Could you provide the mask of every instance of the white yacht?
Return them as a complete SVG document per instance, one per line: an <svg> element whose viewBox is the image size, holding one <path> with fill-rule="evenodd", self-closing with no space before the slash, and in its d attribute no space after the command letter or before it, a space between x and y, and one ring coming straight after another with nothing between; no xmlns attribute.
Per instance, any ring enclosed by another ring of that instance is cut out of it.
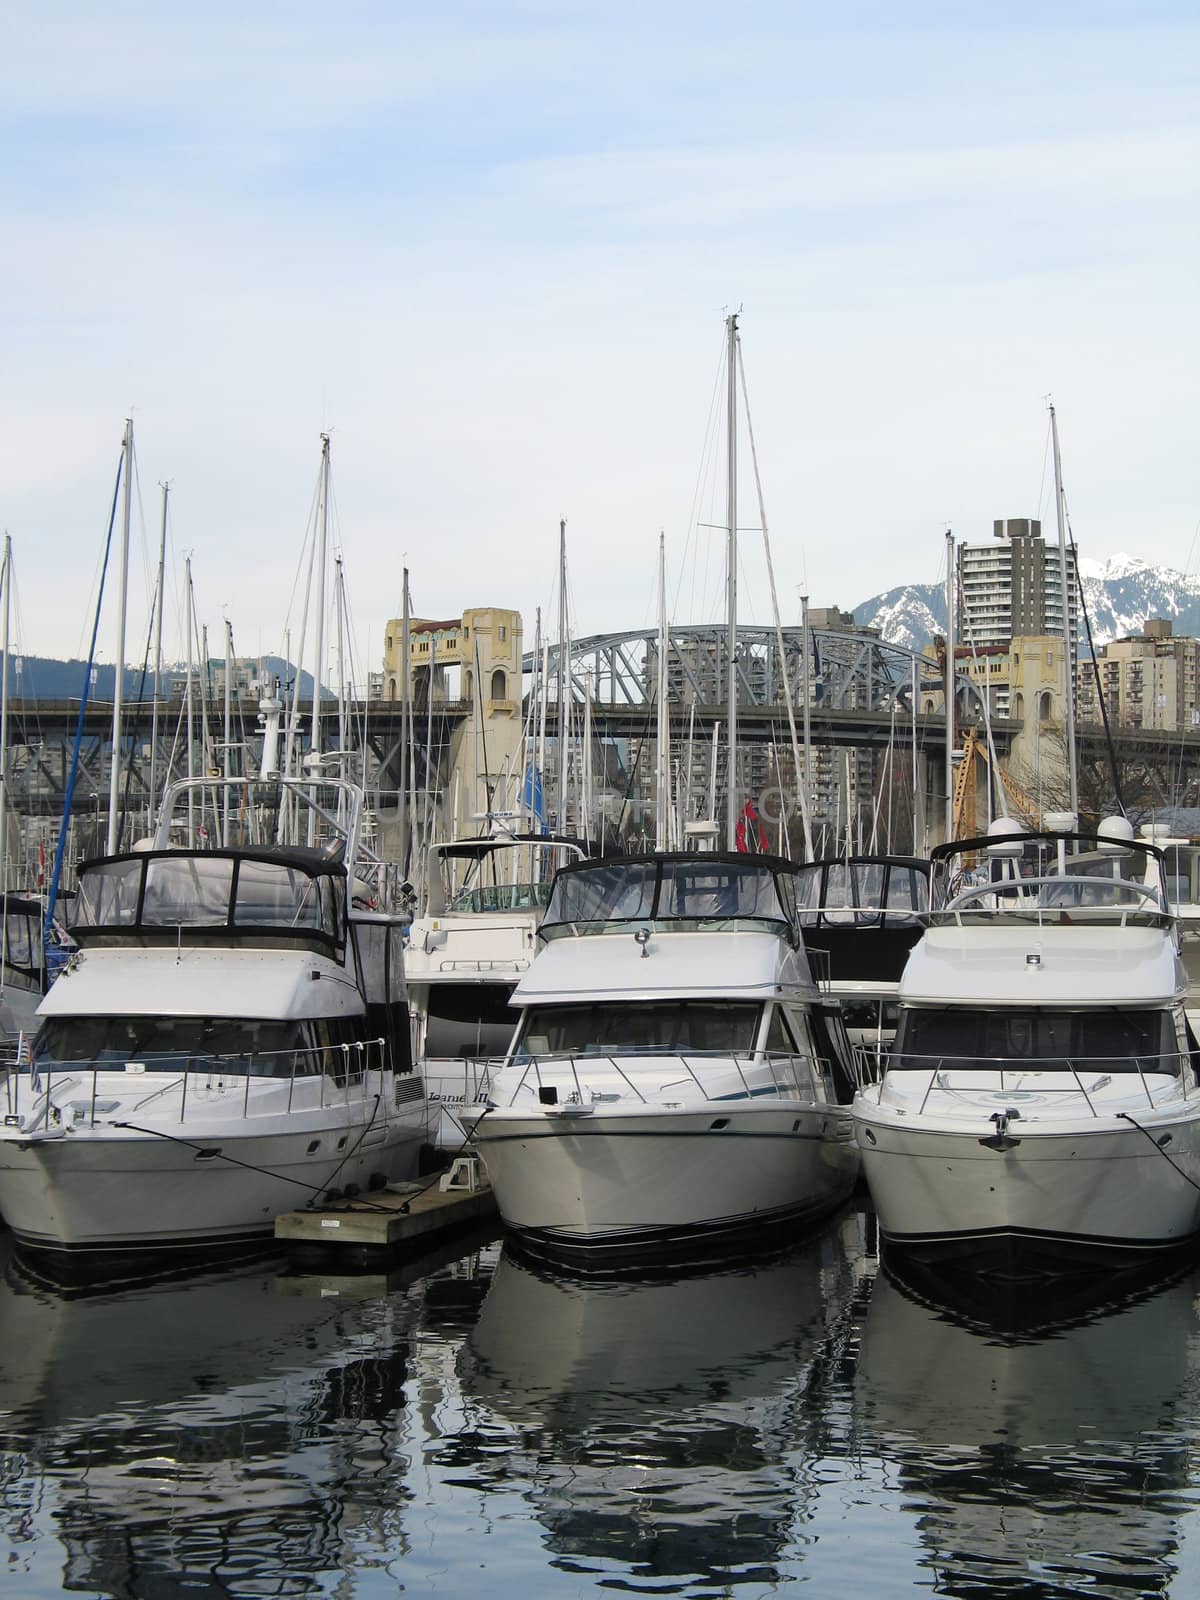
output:
<svg viewBox="0 0 1200 1600"><path fill-rule="evenodd" d="M31 1061L0 1076L0 1211L23 1249L50 1252L60 1263L98 1253L171 1252L235 1244L271 1235L275 1216L333 1191L354 1192L415 1174L428 1120L421 1079L411 1068L400 915L353 909L355 891L366 892L358 849L362 791L344 780L279 778L264 786L275 804L313 817L312 847L177 848L170 843L173 803L200 802L215 787L235 790L239 818L260 816L257 781L227 780L175 785L152 847L83 864L70 929L80 947L42 1002Z"/></svg>
<svg viewBox="0 0 1200 1600"><path fill-rule="evenodd" d="M511 1040L515 1018L509 1004L514 988L535 955L537 927L547 903L557 866L585 857L585 849L576 841L547 834L512 832L500 827L484 836L435 844L428 851L423 905L410 930L405 957L414 1057L420 1065L432 1114L431 1141L443 1149L460 1150L468 1137L461 1121L463 1107L478 1097L478 1060L503 1053Z"/></svg>
<svg viewBox="0 0 1200 1600"><path fill-rule="evenodd" d="M512 996L522 1015L506 1060L488 1071L480 1103L468 1112L505 1223L542 1248L595 1265L627 1253L664 1253L781 1224L796 1228L832 1210L849 1194L859 1169L850 1116L852 1060L836 1006L824 1002L810 974L797 924L793 864L762 854L629 856L582 862L559 871L540 931L541 951Z"/></svg>
<svg viewBox="0 0 1200 1600"><path fill-rule="evenodd" d="M898 1032L877 1079L854 1100L856 1133L883 1237L890 1244L931 1256L959 1256L972 1270L1019 1276L1097 1260L1124 1262L1179 1245L1200 1230L1200 1102L1195 1045L1183 1008L1187 985L1180 959L1178 927L1166 897L1161 852L1134 839L1125 819L1108 819L1090 836L1073 831L1074 818L1062 818L1063 832L1028 834L1002 818L985 839L957 842L934 850L935 911L900 980Z"/></svg>

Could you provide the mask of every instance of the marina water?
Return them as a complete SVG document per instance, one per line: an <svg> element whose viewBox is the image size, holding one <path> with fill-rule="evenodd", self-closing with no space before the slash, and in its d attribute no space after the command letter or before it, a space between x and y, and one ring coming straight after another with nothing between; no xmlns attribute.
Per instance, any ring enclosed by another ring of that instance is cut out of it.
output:
<svg viewBox="0 0 1200 1600"><path fill-rule="evenodd" d="M1200 1592L1200 1342L1195 1268L1127 1290L1041 1296L1031 1307L938 1298L938 1285L897 1279L876 1257L870 1213L851 1208L805 1243L769 1258L677 1274L585 1281L530 1263L491 1238L390 1277L293 1276L271 1261L197 1277L71 1296L33 1282L9 1259L0 1290L0 1557L5 1595L24 1597L395 1596L739 1595L1194 1596Z"/></svg>

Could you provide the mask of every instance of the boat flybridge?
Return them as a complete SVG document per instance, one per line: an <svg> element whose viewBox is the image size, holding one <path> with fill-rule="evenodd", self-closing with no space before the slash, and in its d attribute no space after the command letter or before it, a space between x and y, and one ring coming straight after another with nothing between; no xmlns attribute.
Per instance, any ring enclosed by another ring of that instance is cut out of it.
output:
<svg viewBox="0 0 1200 1600"><path fill-rule="evenodd" d="M487 1067L479 1103L467 1111L505 1223L537 1247L589 1266L763 1231L774 1223L798 1228L835 1208L853 1188L858 1168L850 1116L853 1061L836 1005L825 1000L811 976L797 922L794 864L765 854L663 854L582 861L559 870L539 933L540 952L512 995L521 1016L507 1057Z"/></svg>
<svg viewBox="0 0 1200 1600"><path fill-rule="evenodd" d="M877 1053L878 1073L854 1100L856 1134L882 1233L888 1244L1010 1277L1049 1272L1091 1261L1128 1262L1181 1245L1200 1230L1200 1097L1195 1040L1186 1020L1178 925L1168 900L1161 851L1135 837L1125 818L1109 818L1085 835L1064 814L1061 829L1029 834L1009 819L999 819L984 838L946 844L933 851L934 910L901 978L898 1028L890 1051Z"/></svg>
<svg viewBox="0 0 1200 1600"><path fill-rule="evenodd" d="M427 1128L422 1080L412 1069L403 969L403 917L389 909L387 876L360 848L362 790L315 768L304 778L186 780L169 790L152 845L81 865L71 929L79 948L42 1003L31 1061L0 1076L0 1210L24 1249L52 1252L60 1259L115 1252L173 1252L234 1244L270 1234L276 1215L332 1193L351 1193L414 1175ZM223 842L212 849L191 842L206 836Z"/></svg>
<svg viewBox="0 0 1200 1600"><path fill-rule="evenodd" d="M506 1050L515 1022L509 1004L515 984L534 958L537 927L549 899L556 868L586 856L579 841L555 835L514 831L501 819L493 819L489 833L432 845L427 853L423 901L410 929L405 958L415 1060L419 1061L433 1118L431 1141L443 1148L459 1150L467 1137L461 1121L462 1108L478 1096L477 1061Z"/></svg>

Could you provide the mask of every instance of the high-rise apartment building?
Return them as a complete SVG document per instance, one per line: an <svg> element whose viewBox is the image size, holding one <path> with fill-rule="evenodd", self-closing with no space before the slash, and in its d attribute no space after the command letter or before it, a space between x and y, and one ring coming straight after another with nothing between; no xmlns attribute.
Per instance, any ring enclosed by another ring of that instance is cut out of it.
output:
<svg viewBox="0 0 1200 1600"><path fill-rule="evenodd" d="M1042 536L1041 522L1033 518L996 520L991 544L960 544L957 551L958 603L956 609L959 644L1005 645L1017 637L1063 635L1063 604L1060 559L1057 544L1048 545ZM1073 657L1077 655L1078 601L1074 554L1067 550L1068 609Z"/></svg>

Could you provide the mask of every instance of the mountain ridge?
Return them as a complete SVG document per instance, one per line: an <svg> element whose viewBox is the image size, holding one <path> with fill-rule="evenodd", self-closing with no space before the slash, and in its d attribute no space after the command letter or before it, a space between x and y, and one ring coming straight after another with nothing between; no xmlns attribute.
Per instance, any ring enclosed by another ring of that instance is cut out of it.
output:
<svg viewBox="0 0 1200 1600"><path fill-rule="evenodd" d="M1172 621L1175 635L1200 638L1200 576L1193 577L1167 567L1154 566L1134 556L1119 553L1101 562L1080 556L1079 569L1094 642L1098 646L1142 631L1147 621L1157 617ZM852 608L855 624L878 628L885 641L919 651L946 629L945 589L941 583L918 583L898 586L870 597Z"/></svg>

